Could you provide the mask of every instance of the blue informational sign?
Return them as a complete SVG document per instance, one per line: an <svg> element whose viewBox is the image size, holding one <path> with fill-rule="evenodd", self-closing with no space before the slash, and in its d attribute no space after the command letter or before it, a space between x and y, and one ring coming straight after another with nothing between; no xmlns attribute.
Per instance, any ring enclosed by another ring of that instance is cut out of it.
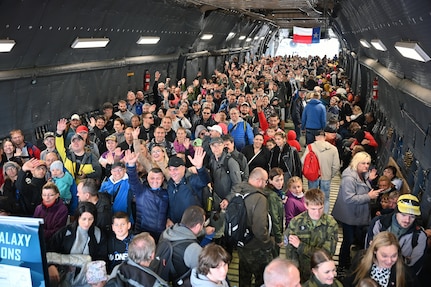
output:
<svg viewBox="0 0 431 287"><path fill-rule="evenodd" d="M46 259L43 241L40 230L44 220L39 219L15 217L0 216L0 286L46 286L45 280L46 268Z"/></svg>

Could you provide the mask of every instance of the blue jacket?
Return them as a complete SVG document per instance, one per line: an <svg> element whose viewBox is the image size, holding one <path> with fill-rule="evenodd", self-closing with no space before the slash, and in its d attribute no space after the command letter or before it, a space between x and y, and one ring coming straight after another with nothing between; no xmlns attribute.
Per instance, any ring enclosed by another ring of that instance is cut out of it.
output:
<svg viewBox="0 0 431 287"><path fill-rule="evenodd" d="M303 110L301 122L302 122L301 128L302 130L309 129L324 129L326 125L326 109L325 107L320 100L316 99L311 99L307 104Z"/></svg>
<svg viewBox="0 0 431 287"><path fill-rule="evenodd" d="M127 166L127 173L129 176L129 180L130 188L135 197L136 203L136 221L135 228L136 234L145 231L156 233L161 233L166 227L168 208L169 203L168 194L166 190L162 188L153 191L148 185L141 182L138 176L135 166Z"/></svg>
<svg viewBox="0 0 431 287"><path fill-rule="evenodd" d="M237 150L240 151L248 144L252 144L254 140L254 136L252 127L246 122L245 122L240 118L236 125L231 122L229 122L228 127L228 132L234 139L234 143Z"/></svg>
<svg viewBox="0 0 431 287"><path fill-rule="evenodd" d="M113 177L111 176L105 181L101 184L100 192L105 192L110 194L113 198L112 212L113 214L119 211L122 211L129 214L130 220L132 224L134 223L132 215L132 208L131 210L132 202L132 193L130 189L127 173L121 180L114 183L113 181Z"/></svg>
<svg viewBox="0 0 431 287"><path fill-rule="evenodd" d="M175 184L175 183L171 178L168 182L168 186L167 189L169 197L169 218L175 223L179 223L181 220L184 211L189 207L193 205L197 205L203 207L202 200L202 190L210 181L209 175L204 167L198 169L198 174L193 174L186 178L185 175L181 180L179 184Z"/></svg>

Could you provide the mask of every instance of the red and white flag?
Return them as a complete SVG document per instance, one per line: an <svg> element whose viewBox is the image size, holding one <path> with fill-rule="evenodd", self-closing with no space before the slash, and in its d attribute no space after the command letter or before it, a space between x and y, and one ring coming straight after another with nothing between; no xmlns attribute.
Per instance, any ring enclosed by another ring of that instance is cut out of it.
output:
<svg viewBox="0 0 431 287"><path fill-rule="evenodd" d="M320 27L309 28L305 28L293 26L293 42L298 43L306 43L304 44L319 43L320 41Z"/></svg>

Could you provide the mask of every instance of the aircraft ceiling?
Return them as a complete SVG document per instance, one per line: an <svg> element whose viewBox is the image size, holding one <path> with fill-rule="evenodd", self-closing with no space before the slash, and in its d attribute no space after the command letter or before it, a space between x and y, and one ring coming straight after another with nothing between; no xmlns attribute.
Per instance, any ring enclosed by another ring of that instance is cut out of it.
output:
<svg viewBox="0 0 431 287"><path fill-rule="evenodd" d="M328 27L332 28L339 39L344 53L348 57L364 57L374 59L402 79L406 78L430 90L431 83L428 79L431 72L431 64L403 58L394 47L396 41L417 41L424 51L431 55L431 37L428 36L431 25L431 3L427 0L414 1L402 0L359 1L355 0L263 0L256 1L214 0L174 0L156 1L152 0L106 1L87 0L63 1L2 0L0 4L0 39L10 38L18 42L11 53L0 54L0 79L7 79L1 71L9 71L13 69L54 66L92 61L119 59L139 56L180 54L205 50L215 50L228 48L255 47L254 53L263 53L270 40L275 38L269 33L281 28L290 28L294 25L306 27L321 26L324 30ZM110 44L104 49L80 51L71 49L70 45L76 37L110 37ZM161 36L161 40L157 45L142 47L135 43L139 35L155 35ZM380 39L386 46L388 50L384 52L362 47L358 41L365 38L369 43L372 39ZM211 33L215 36L209 41L199 40L203 33ZM239 39L239 35L245 35L252 40L248 43ZM231 31L237 35L232 39L226 40Z"/></svg>

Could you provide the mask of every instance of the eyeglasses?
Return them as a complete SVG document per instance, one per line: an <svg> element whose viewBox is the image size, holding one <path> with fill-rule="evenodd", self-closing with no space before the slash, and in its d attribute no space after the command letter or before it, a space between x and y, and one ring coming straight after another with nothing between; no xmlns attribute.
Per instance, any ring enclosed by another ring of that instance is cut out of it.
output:
<svg viewBox="0 0 431 287"><path fill-rule="evenodd" d="M146 117L146 119L154 119L154 117L150 116L152 117Z"/></svg>
<svg viewBox="0 0 431 287"><path fill-rule="evenodd" d="M206 134L206 132L202 132L198 135L201 136L202 136Z"/></svg>
<svg viewBox="0 0 431 287"><path fill-rule="evenodd" d="M123 168L116 168L118 169L113 169L112 168L111 173L114 172L116 173L124 171L123 170Z"/></svg>
<svg viewBox="0 0 431 287"><path fill-rule="evenodd" d="M152 154L155 153L162 153L162 150L152 150L151 152Z"/></svg>
<svg viewBox="0 0 431 287"><path fill-rule="evenodd" d="M208 112L207 112L203 112L203 114L212 114Z"/></svg>

